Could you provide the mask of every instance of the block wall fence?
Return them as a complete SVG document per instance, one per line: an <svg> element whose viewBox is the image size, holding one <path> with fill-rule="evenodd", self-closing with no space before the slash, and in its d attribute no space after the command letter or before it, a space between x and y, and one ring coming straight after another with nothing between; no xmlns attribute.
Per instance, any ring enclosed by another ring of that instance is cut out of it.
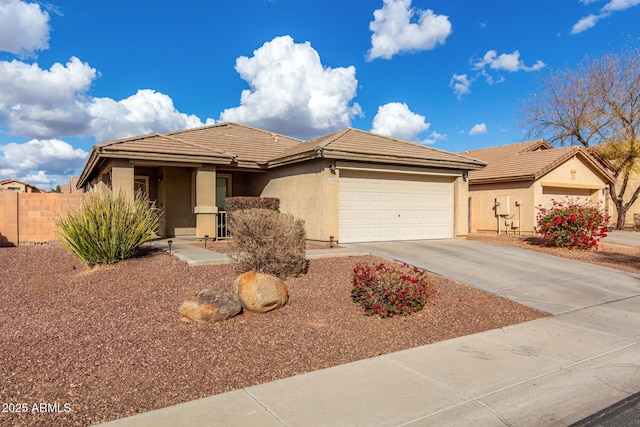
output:
<svg viewBox="0 0 640 427"><path fill-rule="evenodd" d="M79 208L86 194L32 193L21 193L10 191L0 191L0 246L11 246L48 243L57 239L55 235L55 220L57 216L66 216L68 211Z"/></svg>

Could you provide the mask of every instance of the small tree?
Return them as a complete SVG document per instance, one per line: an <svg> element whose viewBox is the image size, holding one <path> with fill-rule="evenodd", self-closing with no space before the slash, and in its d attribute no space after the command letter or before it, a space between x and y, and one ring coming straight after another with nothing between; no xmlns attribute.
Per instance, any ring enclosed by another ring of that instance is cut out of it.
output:
<svg viewBox="0 0 640 427"><path fill-rule="evenodd" d="M596 248L600 239L606 237L607 226L609 218L595 205L589 202L583 202L570 199L563 201L553 201L551 208L538 207L537 224L536 231L548 245L584 249Z"/></svg>
<svg viewBox="0 0 640 427"><path fill-rule="evenodd" d="M90 194L77 211L69 213L66 218L60 217L56 219L57 228L56 235L65 247L86 265L90 267L100 264L111 264L134 256L136 249L153 236L158 228L159 212L140 191L133 200L129 200L122 192L115 195L109 189Z"/></svg>
<svg viewBox="0 0 640 427"><path fill-rule="evenodd" d="M523 102L521 108L523 123L530 135L539 136L559 145L580 145L594 148L617 180L608 189L618 215L616 229L624 229L626 213L640 195L640 184L631 185L633 176L639 172L640 150L640 52L636 49L627 49L617 54L609 54L599 58L587 58L573 70L569 68L557 70L541 81L539 90Z"/></svg>
<svg viewBox="0 0 640 427"><path fill-rule="evenodd" d="M236 210L229 220L229 226L231 237L229 244L229 257L237 263L237 270L241 273L251 270L262 273L274 275L283 279L289 276L295 276L305 272L307 265L305 250L306 246L306 232L303 220L294 218L291 214L284 214L267 209Z"/></svg>

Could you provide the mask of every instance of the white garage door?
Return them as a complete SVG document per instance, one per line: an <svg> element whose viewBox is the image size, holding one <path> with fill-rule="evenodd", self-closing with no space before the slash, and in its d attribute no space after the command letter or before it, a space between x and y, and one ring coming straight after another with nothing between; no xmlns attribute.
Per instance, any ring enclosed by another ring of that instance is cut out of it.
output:
<svg viewBox="0 0 640 427"><path fill-rule="evenodd" d="M375 241L409 240L453 238L453 178L444 176L391 174L387 173L361 172L340 170L339 189L339 241L343 243Z"/></svg>
<svg viewBox="0 0 640 427"><path fill-rule="evenodd" d="M592 200L591 196L596 190L576 188L543 186L543 195L542 202L543 206L548 208L552 206L554 200L558 202L563 202L570 200L581 202L586 202Z"/></svg>

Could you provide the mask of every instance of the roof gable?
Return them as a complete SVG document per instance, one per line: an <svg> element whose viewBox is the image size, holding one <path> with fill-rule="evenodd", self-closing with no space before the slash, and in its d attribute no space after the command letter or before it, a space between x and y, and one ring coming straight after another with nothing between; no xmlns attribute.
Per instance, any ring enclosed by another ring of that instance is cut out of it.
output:
<svg viewBox="0 0 640 427"><path fill-rule="evenodd" d="M579 157L598 172L608 182L614 181L610 173L585 150L576 146L557 148L553 148L545 141L540 140L524 143L498 147L494 147L466 152L470 156L480 159L488 163L487 167L481 170L469 172L469 183L474 184L513 181L536 180L575 156Z"/></svg>

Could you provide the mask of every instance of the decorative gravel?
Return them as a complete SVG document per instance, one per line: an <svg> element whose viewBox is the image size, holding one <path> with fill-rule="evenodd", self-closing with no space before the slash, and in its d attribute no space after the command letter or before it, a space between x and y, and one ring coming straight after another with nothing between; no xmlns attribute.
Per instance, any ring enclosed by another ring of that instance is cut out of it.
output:
<svg viewBox="0 0 640 427"><path fill-rule="evenodd" d="M350 298L350 275L356 263L382 262L371 256L329 258L311 261L308 275L286 281L291 299L284 308L264 314L245 313L219 324L211 325L180 321L178 307L190 295L205 288L214 286L230 291L235 276L231 265L191 267L170 255L148 248L141 257L113 265L88 270L59 244L0 248L0 402L2 406L0 425L83 426L120 418L208 396L383 354L539 318L545 314L510 301L446 279L433 277L430 302L421 312L407 317L383 319L365 316Z"/></svg>

